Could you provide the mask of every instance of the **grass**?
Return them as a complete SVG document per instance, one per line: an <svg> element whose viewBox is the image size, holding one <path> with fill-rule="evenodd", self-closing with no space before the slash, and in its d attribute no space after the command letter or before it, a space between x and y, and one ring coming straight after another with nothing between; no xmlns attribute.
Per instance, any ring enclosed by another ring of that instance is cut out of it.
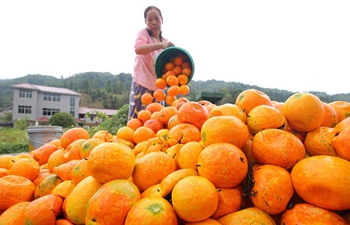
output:
<svg viewBox="0 0 350 225"><path fill-rule="evenodd" d="M0 128L0 155L5 154L13 154L23 152L29 152L29 144L27 136L26 130L23 130L11 128Z"/></svg>

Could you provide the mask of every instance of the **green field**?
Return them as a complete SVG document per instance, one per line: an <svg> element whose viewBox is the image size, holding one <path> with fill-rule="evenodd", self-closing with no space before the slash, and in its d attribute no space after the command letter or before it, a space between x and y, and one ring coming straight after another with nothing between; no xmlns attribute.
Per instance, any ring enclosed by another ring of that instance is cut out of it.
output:
<svg viewBox="0 0 350 225"><path fill-rule="evenodd" d="M23 152L28 152L29 150L29 144L26 132L26 130L23 130L11 128L0 128L0 154L11 154Z"/></svg>

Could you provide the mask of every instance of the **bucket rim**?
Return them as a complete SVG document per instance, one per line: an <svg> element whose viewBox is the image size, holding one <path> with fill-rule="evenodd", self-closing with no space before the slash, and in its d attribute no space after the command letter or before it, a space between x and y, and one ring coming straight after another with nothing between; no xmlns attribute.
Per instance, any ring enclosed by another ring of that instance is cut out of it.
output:
<svg viewBox="0 0 350 225"><path fill-rule="evenodd" d="M168 58L165 60L168 61L174 54L175 56L177 51L180 52L184 53L188 58L189 62L191 65L191 75L189 76L188 83L191 81L194 75L195 70L195 66L194 61L192 57L188 51L181 47L175 46L171 46L166 48L157 56L154 67L157 78L161 78L163 75L163 68L165 59L164 58L164 57ZM174 52L175 50L175 54Z"/></svg>

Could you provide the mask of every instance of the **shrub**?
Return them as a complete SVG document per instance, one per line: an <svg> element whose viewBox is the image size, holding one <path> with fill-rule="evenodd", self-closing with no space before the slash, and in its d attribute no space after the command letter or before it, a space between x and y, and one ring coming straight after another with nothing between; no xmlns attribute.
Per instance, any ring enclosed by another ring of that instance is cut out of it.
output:
<svg viewBox="0 0 350 225"><path fill-rule="evenodd" d="M75 126L76 124L75 120L73 116L66 112L60 112L56 113L50 118L49 123L54 126L61 126L65 128Z"/></svg>

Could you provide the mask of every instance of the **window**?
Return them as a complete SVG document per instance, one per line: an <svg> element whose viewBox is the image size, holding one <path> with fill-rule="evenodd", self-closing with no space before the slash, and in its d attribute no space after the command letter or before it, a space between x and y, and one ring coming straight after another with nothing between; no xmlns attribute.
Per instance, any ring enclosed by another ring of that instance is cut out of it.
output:
<svg viewBox="0 0 350 225"><path fill-rule="evenodd" d="M72 97L70 99L70 112L69 112L73 117L75 114L75 99L76 98Z"/></svg>
<svg viewBox="0 0 350 225"><path fill-rule="evenodd" d="M23 89L19 89L19 97L22 98L32 98L32 92L31 90Z"/></svg>
<svg viewBox="0 0 350 225"><path fill-rule="evenodd" d="M20 105L18 107L18 113L21 114L31 114L31 112L32 106L28 106Z"/></svg>
<svg viewBox="0 0 350 225"><path fill-rule="evenodd" d="M60 94L46 93L44 93L44 95L43 100L46 101L53 101L60 102Z"/></svg>
<svg viewBox="0 0 350 225"><path fill-rule="evenodd" d="M56 112L60 112L60 110L59 109L49 108L43 108L43 115L50 116L54 115Z"/></svg>

